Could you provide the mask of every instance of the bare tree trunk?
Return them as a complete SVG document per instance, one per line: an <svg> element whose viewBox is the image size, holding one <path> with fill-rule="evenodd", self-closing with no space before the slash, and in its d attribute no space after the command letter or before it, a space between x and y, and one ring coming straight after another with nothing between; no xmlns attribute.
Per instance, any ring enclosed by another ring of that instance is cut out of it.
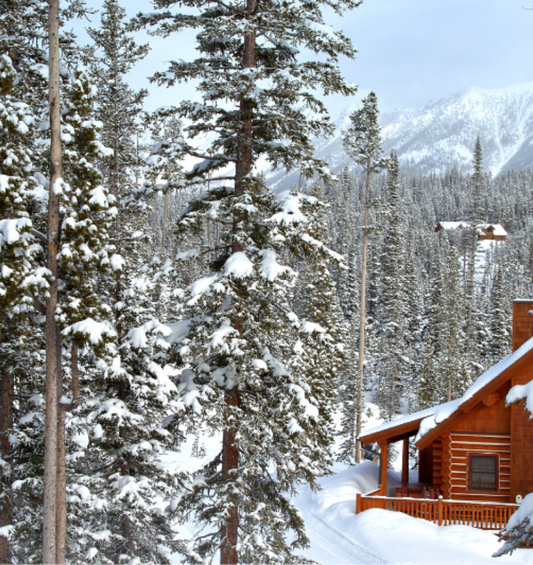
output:
<svg viewBox="0 0 533 565"><path fill-rule="evenodd" d="M225 522L221 529L221 564L224 565L238 563L238 554L237 549L239 524L238 511L238 505L235 503L230 509ZM234 435L233 430L226 428L223 433L222 466L222 477L224 482L228 482L235 478L232 472L238 468L239 458L238 450L234 443ZM228 407L239 407L239 398L237 390L233 389L226 394L225 400Z"/></svg>
<svg viewBox="0 0 533 565"><path fill-rule="evenodd" d="M360 297L360 329L359 352L358 366L359 376L359 385L357 393L356 420L356 434L355 457L356 464L361 462L361 443L359 439L362 425L363 398L364 390L364 358L365 336L366 314L366 285L367 263L368 235L368 213L370 194L370 173L368 168L366 172L365 189L365 199L363 231L362 267Z"/></svg>
<svg viewBox="0 0 533 565"><path fill-rule="evenodd" d="M235 197L242 195L246 176L250 173L252 165L252 133L253 107L251 103L242 99L240 105L241 124L237 144L237 157L235 179ZM239 562L237 548L239 528L238 505L236 501L229 511L225 523L221 529L221 565L233 565ZM234 479L234 472L238 469L239 461L238 449L234 442L234 431L228 426L223 433L222 466L223 480L226 482ZM255 33L251 32L245 38L244 43L243 64L244 68L251 68L255 66L255 58L256 38ZM226 392L225 401L229 411L240 406L240 399L237 389ZM256 8L256 0L247 0L247 18L252 18ZM243 250L241 245L235 238L232 247L233 254ZM243 328L243 321L241 317L234 321L236 329L242 334ZM239 217L234 217L233 233L238 234L240 228Z"/></svg>
<svg viewBox="0 0 533 565"><path fill-rule="evenodd" d="M164 206L162 222L162 230L161 253L161 258L163 258L165 254L165 245L166 229L168 209L169 193L168 191L165 193Z"/></svg>
<svg viewBox="0 0 533 565"><path fill-rule="evenodd" d="M66 536L67 522L66 499L66 463L65 440L65 424L66 412L65 407L61 405L62 389L61 367L57 379L58 410L57 431L57 465L56 486L57 490L56 495L56 563L59 565L64 565L66 556ZM57 359L61 360L61 341L59 332L57 332L57 338L56 349Z"/></svg>
<svg viewBox="0 0 533 565"><path fill-rule="evenodd" d="M3 459L9 459L11 450L9 438L9 431L13 426L13 405L14 383L13 375L9 371L2 369L0 379L0 454ZM9 487L4 481L0 481L0 527L6 526L12 524L12 506L7 491ZM11 548L8 540L5 536L0 536L0 564L11 564Z"/></svg>
<svg viewBox="0 0 533 565"><path fill-rule="evenodd" d="M44 482L43 523L43 564L55 564L57 560L56 516L57 494L58 434L59 403L58 394L60 375L60 358L58 354L58 330L55 319L56 308L58 301L58 290L57 277L58 273L57 256L59 248L59 201L55 190L58 179L62 177L62 165L60 115L59 43L59 0L49 0L49 98L51 131L50 180L47 235L47 266L53 277L49 290L50 296L46 308L46 409L45 432Z"/></svg>

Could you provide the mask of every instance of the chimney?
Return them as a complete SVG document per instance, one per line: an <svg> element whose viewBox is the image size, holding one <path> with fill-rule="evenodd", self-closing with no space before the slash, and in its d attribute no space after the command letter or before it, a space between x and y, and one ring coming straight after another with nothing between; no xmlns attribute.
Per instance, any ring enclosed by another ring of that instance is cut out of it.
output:
<svg viewBox="0 0 533 565"><path fill-rule="evenodd" d="M533 336L533 299L517 299L513 301L513 316L512 351L514 352Z"/></svg>

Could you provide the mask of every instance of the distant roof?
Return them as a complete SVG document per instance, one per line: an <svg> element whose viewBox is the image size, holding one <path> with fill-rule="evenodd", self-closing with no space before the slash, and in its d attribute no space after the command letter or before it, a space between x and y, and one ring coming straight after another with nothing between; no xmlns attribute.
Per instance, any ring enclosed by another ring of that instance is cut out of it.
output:
<svg viewBox="0 0 533 565"><path fill-rule="evenodd" d="M364 430L359 436L363 438L389 430L393 430L411 422L415 422L420 420L419 430L415 440L415 443L447 419L456 412L467 402L526 354L533 349L533 338L531 338L519 348L483 373L475 382L464 394L461 398L417 412L410 414L403 415L394 420L368 430ZM387 437L393 437L392 433Z"/></svg>
<svg viewBox="0 0 533 565"><path fill-rule="evenodd" d="M442 221L438 223L435 232L442 228L446 231L454 230L459 229L465 229L470 226L469 222L465 221ZM489 226L493 228L493 232L495 236L507 236L508 232L504 229L502 225L498 224L486 223L481 224L477 224L478 229L486 230Z"/></svg>
<svg viewBox="0 0 533 565"><path fill-rule="evenodd" d="M479 224L478 227L484 230L485 230L489 227L493 227L493 232L495 236L507 236L508 232L499 224Z"/></svg>
<svg viewBox="0 0 533 565"><path fill-rule="evenodd" d="M438 226L442 227L445 230L452 230L462 228L467 228L469 227L469 223L465 221L441 221L443 222L439 222Z"/></svg>

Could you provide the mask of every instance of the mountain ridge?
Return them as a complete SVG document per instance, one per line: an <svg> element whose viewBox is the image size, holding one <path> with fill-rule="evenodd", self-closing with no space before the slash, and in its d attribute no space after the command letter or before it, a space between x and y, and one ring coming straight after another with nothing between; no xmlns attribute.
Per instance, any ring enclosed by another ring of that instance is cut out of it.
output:
<svg viewBox="0 0 533 565"><path fill-rule="evenodd" d="M392 148L396 151L402 167L414 173L441 173L455 166L460 172L467 173L472 170L473 152L477 136L480 136L485 171L494 177L510 169L522 169L533 164L533 81L495 89L468 88L431 101L418 108L395 109L380 115L384 155L388 155ZM334 173L346 166L353 170L355 166L342 147L342 131L348 127L350 113L361 107L361 103L352 103L342 112L337 121L335 135L327 139L314 140L316 156L328 162ZM296 183L299 174L294 171L290 173L272 173L268 175L271 184L280 185Z"/></svg>

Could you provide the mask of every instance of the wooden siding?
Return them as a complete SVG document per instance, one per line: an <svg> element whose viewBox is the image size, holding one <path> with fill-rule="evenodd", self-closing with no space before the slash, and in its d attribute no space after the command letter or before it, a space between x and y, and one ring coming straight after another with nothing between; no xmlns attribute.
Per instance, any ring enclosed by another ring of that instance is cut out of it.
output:
<svg viewBox="0 0 533 565"><path fill-rule="evenodd" d="M524 401L511 406L511 427L512 429L511 440L512 475L511 480L511 498L514 503L516 495L520 495L524 496L533 491L533 421L529 412L524 409ZM531 364L522 368L512 379L512 385L526 384L533 379L533 365ZM529 304L529 309L533 309L533 304Z"/></svg>
<svg viewBox="0 0 533 565"><path fill-rule="evenodd" d="M442 438L438 438L433 444L433 480L432 480L434 488L442 491L443 479L443 453Z"/></svg>
<svg viewBox="0 0 533 565"><path fill-rule="evenodd" d="M479 501L511 502L510 496L511 486L511 439L509 434L490 434L462 432L451 432L448 444L449 448L447 461L446 494L452 499ZM493 491L478 491L470 489L469 480L469 455L494 455L498 457L497 474L497 489Z"/></svg>

